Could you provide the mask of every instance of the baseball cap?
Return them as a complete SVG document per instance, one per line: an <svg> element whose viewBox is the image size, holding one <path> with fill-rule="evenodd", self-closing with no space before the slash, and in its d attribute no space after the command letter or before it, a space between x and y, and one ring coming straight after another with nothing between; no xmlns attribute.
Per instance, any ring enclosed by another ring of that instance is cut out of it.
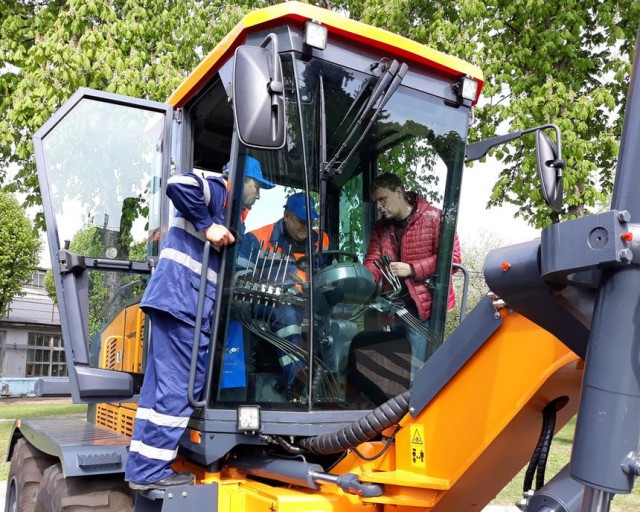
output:
<svg viewBox="0 0 640 512"><path fill-rule="evenodd" d="M248 156L244 158L245 162L245 178L252 178L260 184L262 188L267 189L275 188L275 184L267 180L263 175L261 170L261 166L258 160L252 157ZM229 162L225 165L224 169L229 170L232 162Z"/></svg>
<svg viewBox="0 0 640 512"><path fill-rule="evenodd" d="M285 211L291 211L302 220L307 220L306 198L306 194L299 192L288 197L285 205L284 206ZM316 209L315 201L313 197L309 195L309 199L311 210L311 218L315 219L319 217L315 209Z"/></svg>

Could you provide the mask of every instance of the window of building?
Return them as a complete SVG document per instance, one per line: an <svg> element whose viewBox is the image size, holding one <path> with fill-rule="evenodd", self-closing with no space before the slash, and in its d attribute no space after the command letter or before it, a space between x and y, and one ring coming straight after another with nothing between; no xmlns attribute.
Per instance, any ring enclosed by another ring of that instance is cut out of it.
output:
<svg viewBox="0 0 640 512"><path fill-rule="evenodd" d="M30 286L38 288L44 288L45 272L40 270L36 270L31 273L31 279L25 283L26 286Z"/></svg>
<svg viewBox="0 0 640 512"><path fill-rule="evenodd" d="M4 364L4 358L6 347L6 342L5 344L6 336L6 331L0 331L0 377L2 377Z"/></svg>
<svg viewBox="0 0 640 512"><path fill-rule="evenodd" d="M28 338L28 345L26 369L26 377L45 376L67 376L67 371L66 362L61 335L57 335L42 333L29 333Z"/></svg>

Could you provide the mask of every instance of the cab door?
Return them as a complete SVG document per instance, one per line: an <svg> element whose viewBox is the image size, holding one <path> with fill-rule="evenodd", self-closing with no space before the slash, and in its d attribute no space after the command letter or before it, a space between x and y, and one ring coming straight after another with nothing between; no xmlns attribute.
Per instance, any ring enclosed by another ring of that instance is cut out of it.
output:
<svg viewBox="0 0 640 512"><path fill-rule="evenodd" d="M34 146L56 291L61 321L70 389L74 402L97 402L126 400L135 394L134 376L130 373L97 367L96 344L100 343L99 333L140 297L146 284L167 225L168 205L163 199L162 188L169 174L172 115L172 106L84 88L78 91L35 133ZM57 380L43 379L36 385L36 391L43 395L59 393L65 384ZM126 332L121 341L126 344Z"/></svg>

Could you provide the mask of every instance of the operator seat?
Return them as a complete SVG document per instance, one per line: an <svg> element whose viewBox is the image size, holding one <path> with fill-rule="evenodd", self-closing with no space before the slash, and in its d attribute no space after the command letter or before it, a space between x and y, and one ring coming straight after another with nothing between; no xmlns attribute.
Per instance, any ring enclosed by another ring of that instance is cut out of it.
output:
<svg viewBox="0 0 640 512"><path fill-rule="evenodd" d="M383 331L363 331L355 336L349 346L348 360L347 383L351 400L357 400L359 395L369 400L377 406L409 389L411 373L411 346L407 338L398 333Z"/></svg>

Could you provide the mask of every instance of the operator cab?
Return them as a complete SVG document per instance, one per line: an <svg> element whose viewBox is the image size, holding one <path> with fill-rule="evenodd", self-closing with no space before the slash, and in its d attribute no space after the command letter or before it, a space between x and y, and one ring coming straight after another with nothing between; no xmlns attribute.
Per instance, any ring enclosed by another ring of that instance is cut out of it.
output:
<svg viewBox="0 0 640 512"><path fill-rule="evenodd" d="M171 221L171 207L162 187L170 174L188 172L224 174L229 184L226 224L239 235L239 242L223 252L202 405L193 416L191 428L230 435L226 444L217 437L214 453L183 443L210 463L237 443L236 407L255 404L262 412L261 433L314 435L350 421L410 387L413 372L423 361L416 360L401 324L423 329L429 355L442 343L450 283L457 211L470 111L479 91L470 100L460 93L464 77L481 85L481 73L477 69L380 30L361 35L359 24L323 10L293 3L277 11L269 23L251 15L199 67L164 105L85 89L77 93L36 135L36 152L61 315L74 401L130 401L141 385L147 344L144 315L137 306ZM392 172L442 212L435 271L429 282L434 297L428 329L402 307L402 290L390 278L379 286L363 263L377 214L369 189L374 178L382 172ZM240 44L259 46L268 40L277 42L282 74L286 137L281 148L268 148L242 144L230 99L234 80L234 49ZM282 220L289 197L302 195L303 225L311 236L276 246L255 234ZM263 177L276 186L260 190L260 197L247 213L243 205L244 169L249 158L259 161ZM314 19L330 29L324 50L305 43L305 22ZM286 387L285 366L294 364L293 386ZM301 21L300 8L313 14Z"/></svg>
<svg viewBox="0 0 640 512"><path fill-rule="evenodd" d="M408 86L415 77L407 65L402 77L403 64L387 58L331 61L290 51L281 54L285 91L287 141L280 150L258 150L237 145L238 152L232 156L233 188L230 225L239 233L247 230L243 242L227 251L224 285L216 340L215 355L212 383L217 392L210 395L212 407L225 407L237 403L254 403L268 409L370 409L410 387L411 374L423 361L415 361L404 332L390 332L391 325L421 322L415 316L401 315L403 290L390 280L377 286L369 269L362 265L377 214L369 188L378 172L395 172L414 185L407 188L422 192L432 205L452 213L444 217L440 258L447 262L444 278L433 282L436 292L446 300L450 275L457 194L451 187L459 182L464 154L468 108L453 108L431 91L418 91ZM275 248L265 240L263 226L275 223L274 230L282 230L286 199L299 194L310 198L303 217L310 220L307 230L313 234L302 243ZM199 133L198 126L219 125L214 118L203 118L201 112L221 112L212 103L227 96L219 91L228 82L222 78L211 85L211 91L185 106L186 133ZM260 197L245 217L243 229L241 198L244 179L242 173L247 157L259 161L265 178L277 186L260 191ZM194 167L203 167L211 138L194 136ZM296 364L302 370L290 389L281 389L283 365ZM431 354L442 340L441 327L424 328ZM223 167L227 156L223 154L207 170Z"/></svg>

